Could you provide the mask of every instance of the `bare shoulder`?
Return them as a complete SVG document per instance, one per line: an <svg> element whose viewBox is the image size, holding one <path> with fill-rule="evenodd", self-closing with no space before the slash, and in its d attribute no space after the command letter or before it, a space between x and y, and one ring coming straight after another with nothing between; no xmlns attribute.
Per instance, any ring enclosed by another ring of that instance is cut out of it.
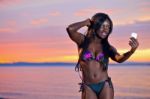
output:
<svg viewBox="0 0 150 99"><path fill-rule="evenodd" d="M110 48L109 57L113 60L117 62L118 62L118 56L120 56L120 55L117 50L114 46L110 45Z"/></svg>
<svg viewBox="0 0 150 99"><path fill-rule="evenodd" d="M117 50L114 46L110 45L110 49L116 52L117 52Z"/></svg>

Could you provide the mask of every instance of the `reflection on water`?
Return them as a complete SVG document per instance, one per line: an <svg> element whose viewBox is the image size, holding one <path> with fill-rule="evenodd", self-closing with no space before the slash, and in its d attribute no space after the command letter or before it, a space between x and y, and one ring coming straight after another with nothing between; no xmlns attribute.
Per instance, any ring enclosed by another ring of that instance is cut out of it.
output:
<svg viewBox="0 0 150 99"><path fill-rule="evenodd" d="M80 94L82 93L78 93L79 88L78 83L80 80L77 73L74 71L74 67L44 67L40 66L42 67L0 67L0 99L80 99ZM112 66L114 67L109 67L109 74L111 77L114 85L115 91L115 99L150 99L150 94L149 96L150 90L150 76L149 78L150 72L150 67L142 66L135 67L123 66Z"/></svg>
<svg viewBox="0 0 150 99"><path fill-rule="evenodd" d="M115 89L115 93L116 99L150 99L150 93L149 95L150 91L150 77L147 75L150 75L150 67L138 66L139 67L119 66L121 67L115 66L117 67L113 67L109 68L109 75L111 75L114 85Z"/></svg>

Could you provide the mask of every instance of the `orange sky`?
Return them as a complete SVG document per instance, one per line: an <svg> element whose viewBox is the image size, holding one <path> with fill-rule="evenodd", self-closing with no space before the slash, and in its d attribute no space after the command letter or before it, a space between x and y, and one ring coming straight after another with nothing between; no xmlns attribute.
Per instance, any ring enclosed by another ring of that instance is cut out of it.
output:
<svg viewBox="0 0 150 99"><path fill-rule="evenodd" d="M46 0L40 1L30 0L31 1L23 0L13 0L9 1L2 0L0 3L0 36L0 63L15 62L76 62L78 58L77 48L75 43L70 40L66 31L66 27L71 23L81 21L91 17L94 14L98 12L104 12L108 14L111 18L113 22L114 26L113 31L109 38L109 42L118 49L118 52L123 53L129 50L131 48L128 44L131 32L138 32L138 38L140 45L138 49L132 56L128 61L143 62L150 62L150 32L149 34L150 28L150 13L148 13L150 9L150 2L146 0L129 0L123 1L117 0L93 1L89 0L85 1L75 0L77 1L63 0L60 1L56 0ZM80 31L84 34L85 29Z"/></svg>

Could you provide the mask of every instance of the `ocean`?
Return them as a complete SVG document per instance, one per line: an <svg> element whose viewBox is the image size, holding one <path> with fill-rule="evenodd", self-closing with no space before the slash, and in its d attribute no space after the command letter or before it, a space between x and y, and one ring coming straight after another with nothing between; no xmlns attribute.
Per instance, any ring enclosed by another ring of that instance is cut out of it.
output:
<svg viewBox="0 0 150 99"><path fill-rule="evenodd" d="M74 66L1 66L0 69L0 99L80 99L80 97L81 93L78 92L79 88L79 87L78 83L81 82L77 72L74 71ZM115 93L115 99L150 99L150 66L131 66L125 65L121 66L117 65L118 66L109 66L108 72L110 77L111 77L114 87Z"/></svg>

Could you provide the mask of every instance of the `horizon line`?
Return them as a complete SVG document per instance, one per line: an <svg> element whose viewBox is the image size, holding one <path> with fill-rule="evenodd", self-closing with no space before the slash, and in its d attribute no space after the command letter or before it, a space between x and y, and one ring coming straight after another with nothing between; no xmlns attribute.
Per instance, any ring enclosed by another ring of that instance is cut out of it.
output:
<svg viewBox="0 0 150 99"><path fill-rule="evenodd" d="M10 65L8 66L15 65L76 65L76 63L74 62L39 62L41 63L37 62L14 62L12 63L0 63L0 66L4 66L3 65L7 66ZM150 67L150 62L135 62L127 61L129 62L117 63L118 62L113 63L109 63L109 65L149 65Z"/></svg>

